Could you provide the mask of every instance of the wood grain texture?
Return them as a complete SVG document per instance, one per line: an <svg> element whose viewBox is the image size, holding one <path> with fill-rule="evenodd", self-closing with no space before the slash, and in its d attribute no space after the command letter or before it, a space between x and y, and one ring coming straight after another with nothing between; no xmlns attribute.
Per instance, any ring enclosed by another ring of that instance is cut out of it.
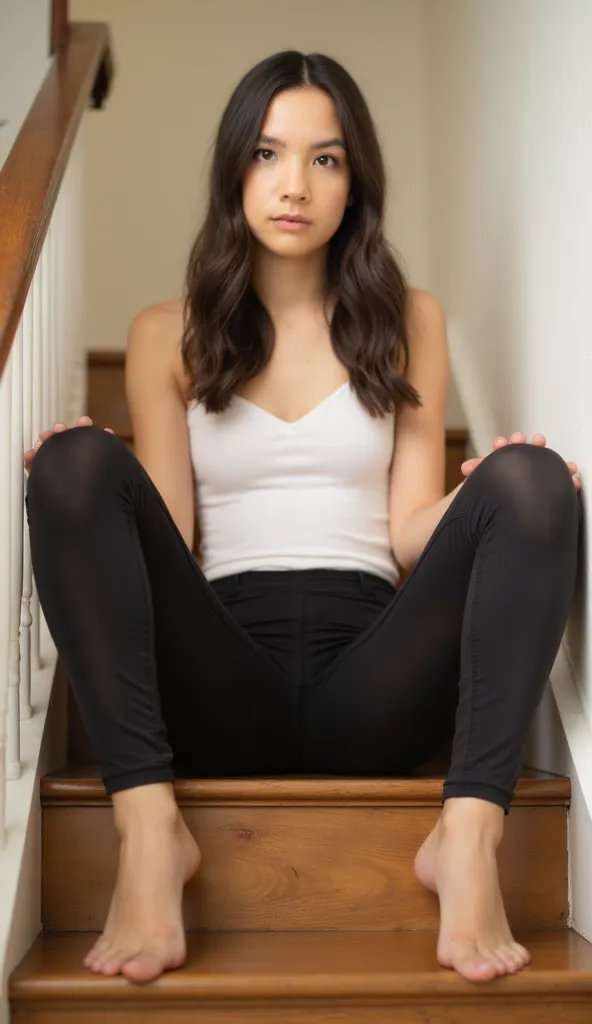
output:
<svg viewBox="0 0 592 1024"><path fill-rule="evenodd" d="M110 427L123 440L133 443L133 429L125 392L125 351L104 352L96 351L88 354L87 365L88 369L87 384L87 404L88 414L95 423L102 427Z"/></svg>
<svg viewBox="0 0 592 1024"><path fill-rule="evenodd" d="M179 779L174 782L175 799L182 806L212 804L272 804L276 805L313 804L413 806L441 806L443 775L441 768L426 776L427 765L409 778L366 778L343 776L281 776L269 778ZM96 764L66 766L44 776L41 782L41 796L44 803L77 806L101 805L110 806L111 802L107 796ZM523 767L515 788L513 805L568 805L571 794L571 784L569 778Z"/></svg>
<svg viewBox="0 0 592 1024"><path fill-rule="evenodd" d="M150 1021L185 1022L194 1019L211 1024L253 1024L308 1021L341 1024L387 1022L403 1024L537 1024L589 1024L592 995L592 946L568 929L562 931L522 932L516 937L530 949L533 963L525 970L485 985L472 984L436 964L436 935L428 932L289 934L197 934L189 937L188 960L182 969L167 973L153 985L134 986L121 977L105 978L86 971L81 962L94 937L62 935L40 937L12 976L10 990L14 1024L102 1024L106 1019L121 1024Z"/></svg>
<svg viewBox="0 0 592 1024"><path fill-rule="evenodd" d="M99 23L71 24L66 44L56 55L10 152L0 171L0 339L0 378L3 372L24 306L82 116L87 108L97 73L110 49L109 26Z"/></svg>
<svg viewBox="0 0 592 1024"><path fill-rule="evenodd" d="M481 1003L443 1006L438 1002L422 1001L412 1006L391 1001L389 1006L366 1002L339 1008L319 1000L314 1006L294 1007L259 1001L257 1007L241 1005L238 1009L215 1007L203 1003L195 1007L135 1008L127 1005L125 1009L109 1006L108 1024L192 1024L259 1024L328 1024L591 1024L590 1002L559 999L541 1004L539 996L527 1000L499 1002L492 1006ZM63 1009L47 1004L30 1009L17 1010L12 1017L12 1024L107 1024L104 1008L93 1009L92 1004L81 1002Z"/></svg>
<svg viewBox="0 0 592 1024"><path fill-rule="evenodd" d="M198 874L185 889L184 916L187 929L257 931L436 929L439 921L438 898L418 884L412 869L415 853L438 819L438 807L336 804L317 802L310 805L252 805L246 802L234 805L184 806L184 817L204 856ZM47 930L99 930L103 927L115 881L119 843L110 807L55 806L43 812L43 927ZM515 807L506 820L506 832L499 852L500 878L512 927L565 927L568 921L566 812L563 807Z"/></svg>

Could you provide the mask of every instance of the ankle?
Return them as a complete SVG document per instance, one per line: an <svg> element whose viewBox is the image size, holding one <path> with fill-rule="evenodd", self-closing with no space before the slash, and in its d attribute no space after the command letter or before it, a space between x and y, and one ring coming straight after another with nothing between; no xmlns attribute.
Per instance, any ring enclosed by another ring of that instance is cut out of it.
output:
<svg viewBox="0 0 592 1024"><path fill-rule="evenodd" d="M499 844L503 836L504 824L504 812L502 808L492 802L472 797L448 798L444 804L438 824L441 838L447 839L462 836L465 841L472 839L486 845L492 845L495 849Z"/></svg>
<svg viewBox="0 0 592 1024"><path fill-rule="evenodd" d="M175 800L172 785L168 783L158 783L128 789L113 795L114 819L116 828L122 838L137 833L169 833L178 831L182 822L181 813Z"/></svg>

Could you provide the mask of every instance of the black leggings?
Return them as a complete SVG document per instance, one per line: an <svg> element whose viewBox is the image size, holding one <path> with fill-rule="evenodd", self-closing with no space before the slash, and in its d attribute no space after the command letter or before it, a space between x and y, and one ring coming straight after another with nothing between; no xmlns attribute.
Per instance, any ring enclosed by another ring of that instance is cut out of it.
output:
<svg viewBox="0 0 592 1024"><path fill-rule="evenodd" d="M297 774L403 776L429 758L447 736L455 735L443 797L478 796L508 809L528 732L563 636L575 582L581 507L567 464L555 451L524 443L492 452L469 477L438 524L407 580L398 590L372 574L325 569L245 573L209 583L175 525L160 494L135 456L120 439L92 425L53 435L36 454L28 484L27 507L34 574L45 618L70 680L97 755L107 793L187 775L210 777Z"/></svg>

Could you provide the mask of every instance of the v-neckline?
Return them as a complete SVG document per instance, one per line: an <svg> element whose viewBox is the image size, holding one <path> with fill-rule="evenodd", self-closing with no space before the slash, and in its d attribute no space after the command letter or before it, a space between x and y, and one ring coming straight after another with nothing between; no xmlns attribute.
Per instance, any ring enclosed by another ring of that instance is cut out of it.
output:
<svg viewBox="0 0 592 1024"><path fill-rule="evenodd" d="M350 386L350 382L346 381L338 388L332 392L314 406L306 413L295 421L288 421L272 413L253 401L239 394L235 394L234 397L239 399L267 417L287 427L294 427L302 423L309 418L344 390L345 388Z"/></svg>

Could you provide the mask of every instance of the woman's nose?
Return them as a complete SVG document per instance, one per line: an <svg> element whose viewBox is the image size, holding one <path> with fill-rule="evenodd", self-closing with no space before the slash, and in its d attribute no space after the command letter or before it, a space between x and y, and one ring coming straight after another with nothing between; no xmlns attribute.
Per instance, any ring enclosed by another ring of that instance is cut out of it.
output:
<svg viewBox="0 0 592 1024"><path fill-rule="evenodd" d="M308 183L303 168L299 165L293 162L286 170L282 185L282 191L285 198L300 201L308 197Z"/></svg>

